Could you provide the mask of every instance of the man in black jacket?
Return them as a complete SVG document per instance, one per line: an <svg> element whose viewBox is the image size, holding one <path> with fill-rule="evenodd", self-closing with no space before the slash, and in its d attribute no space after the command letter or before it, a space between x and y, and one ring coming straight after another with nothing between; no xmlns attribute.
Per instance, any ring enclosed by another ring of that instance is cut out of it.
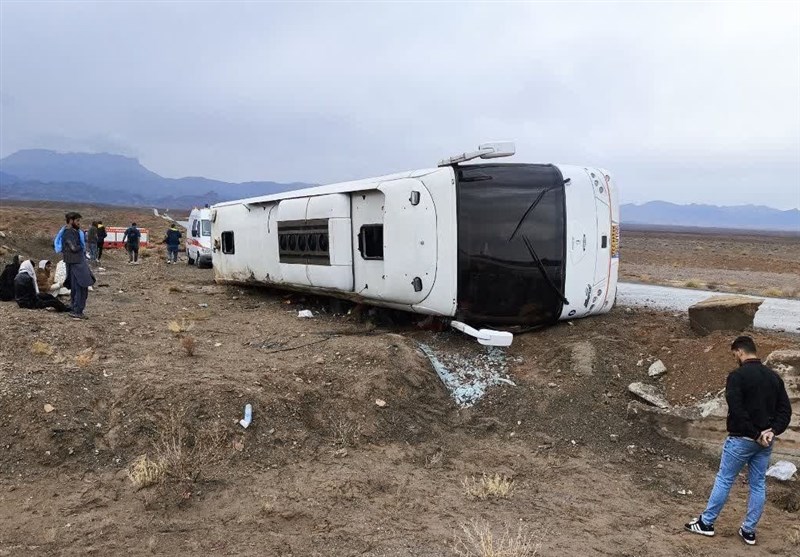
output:
<svg viewBox="0 0 800 557"><path fill-rule="evenodd" d="M748 478L750 491L745 519L738 531L740 537L748 545L756 544L756 527L762 513L766 499L766 471L768 466L774 438L784 432L789 424L792 412L791 404L782 379L777 373L763 365L756 354L756 345L750 336L740 336L733 341L731 349L740 367L728 375L726 386L726 399L728 406L727 426L728 436L725 442L719 469L706 509L700 516L685 525L685 530L707 536L714 536L714 524L726 501L737 476L744 466L748 464Z"/></svg>
<svg viewBox="0 0 800 557"><path fill-rule="evenodd" d="M87 262L80 229L81 214L70 212L67 226L64 230L61 238L63 259L67 266L72 302L70 316L75 319L85 319L84 311L88 295L88 287L94 283L94 277Z"/></svg>

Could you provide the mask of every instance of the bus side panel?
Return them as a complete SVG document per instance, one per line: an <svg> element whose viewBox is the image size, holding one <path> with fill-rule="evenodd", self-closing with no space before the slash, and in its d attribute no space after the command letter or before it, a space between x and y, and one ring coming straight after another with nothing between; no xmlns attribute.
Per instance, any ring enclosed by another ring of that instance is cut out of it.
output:
<svg viewBox="0 0 800 557"><path fill-rule="evenodd" d="M456 311L457 271L458 260L457 245L457 219L455 177L452 167L447 166L431 173L427 173L419 177L432 197L436 218L436 257L437 263L435 281L431 290L425 300L413 306L415 312L447 316L454 316Z"/></svg>
<svg viewBox="0 0 800 557"><path fill-rule="evenodd" d="M212 224L212 240L216 246L212 255L216 279L243 282L268 282L275 279L274 274L278 267L277 240L277 230L269 225L271 205L248 207L244 205L230 205L217 209ZM233 253L223 253L221 249L222 241L222 234L228 232L233 234Z"/></svg>

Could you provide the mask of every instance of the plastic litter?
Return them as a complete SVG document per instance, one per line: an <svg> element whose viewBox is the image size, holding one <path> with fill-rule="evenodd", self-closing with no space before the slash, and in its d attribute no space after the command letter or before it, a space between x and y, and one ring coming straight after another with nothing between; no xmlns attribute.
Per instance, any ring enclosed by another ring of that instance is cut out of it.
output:
<svg viewBox="0 0 800 557"><path fill-rule="evenodd" d="M787 481L791 479L797 471L797 466L791 462L785 461L778 461L767 470L766 475L782 481Z"/></svg>
<svg viewBox="0 0 800 557"><path fill-rule="evenodd" d="M252 420L252 404L246 404L244 411L244 418L238 422L242 427L246 429L250 424Z"/></svg>
<svg viewBox="0 0 800 557"><path fill-rule="evenodd" d="M298 318L314 318L313 313L309 310L300 310L298 313Z"/></svg>

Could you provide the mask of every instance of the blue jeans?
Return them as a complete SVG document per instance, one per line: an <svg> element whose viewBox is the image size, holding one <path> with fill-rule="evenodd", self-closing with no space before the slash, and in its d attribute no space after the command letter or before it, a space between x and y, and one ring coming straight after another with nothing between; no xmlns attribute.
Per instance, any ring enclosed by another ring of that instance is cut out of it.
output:
<svg viewBox="0 0 800 557"><path fill-rule="evenodd" d="M703 523L713 525L727 500L730 491L739 473L748 464L748 479L750 490L747 507L747 512L742 527L743 531L755 533L758 522L762 514L766 498L766 478L765 474L769 463L772 447L764 448L752 439L741 437L728 437L724 443L720 466L706 509L701 516Z"/></svg>

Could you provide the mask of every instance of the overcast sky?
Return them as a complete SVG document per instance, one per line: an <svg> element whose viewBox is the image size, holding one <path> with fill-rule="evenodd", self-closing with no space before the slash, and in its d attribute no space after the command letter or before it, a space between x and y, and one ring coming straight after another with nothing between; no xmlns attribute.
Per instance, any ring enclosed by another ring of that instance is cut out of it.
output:
<svg viewBox="0 0 800 557"><path fill-rule="evenodd" d="M167 177L203 176L231 181L266 180L324 183L432 166L441 158L476 147L479 142L510 139L518 143L515 161L572 163L607 167L618 180L625 203L652 200L800 207L800 3L460 3L431 4L136 2L4 2L0 3L0 156L25 148L118 153L138 157L145 166Z"/></svg>

